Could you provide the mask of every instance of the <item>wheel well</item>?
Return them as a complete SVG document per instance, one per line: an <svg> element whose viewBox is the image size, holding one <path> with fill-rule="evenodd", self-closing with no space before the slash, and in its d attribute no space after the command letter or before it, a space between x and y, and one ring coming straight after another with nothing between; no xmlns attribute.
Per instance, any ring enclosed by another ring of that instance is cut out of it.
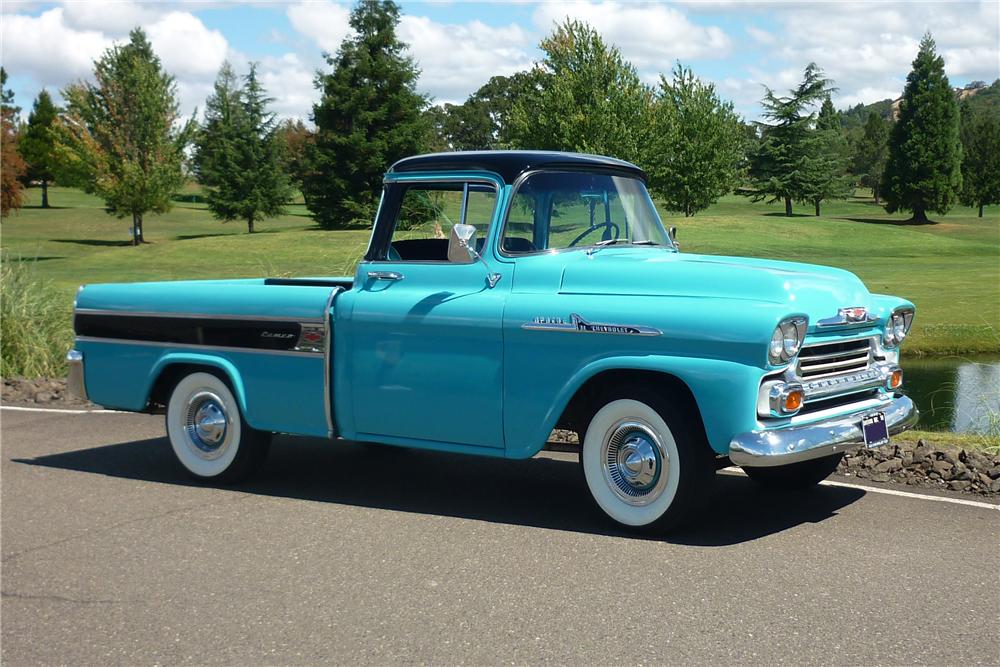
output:
<svg viewBox="0 0 1000 667"><path fill-rule="evenodd" d="M557 428L575 431L581 438L590 417L604 398L629 385L641 384L652 387L674 402L679 403L681 410L696 417L692 424L692 433L708 446L708 441L702 416L696 400L689 387L680 379L673 375L663 372L622 369L604 371L587 380L576 392L567 405L557 423Z"/></svg>
<svg viewBox="0 0 1000 667"><path fill-rule="evenodd" d="M170 364L164 367L154 382L147 403L147 411L156 414L163 413L169 400L171 391L182 378L194 372L205 372L217 376L233 391L232 382L227 373L217 367L209 365L179 362Z"/></svg>

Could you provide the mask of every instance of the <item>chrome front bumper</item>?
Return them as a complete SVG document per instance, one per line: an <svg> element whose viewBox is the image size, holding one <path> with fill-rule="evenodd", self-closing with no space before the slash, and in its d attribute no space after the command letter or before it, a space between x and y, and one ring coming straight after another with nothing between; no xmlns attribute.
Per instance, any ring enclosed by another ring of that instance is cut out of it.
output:
<svg viewBox="0 0 1000 667"><path fill-rule="evenodd" d="M86 388L84 369L83 353L74 349L68 352L66 359L68 367L67 388L70 393L84 400L88 400Z"/></svg>
<svg viewBox="0 0 1000 667"><path fill-rule="evenodd" d="M889 434L894 435L913 427L917 422L919 414L912 400L905 396L899 396L886 406L862 411L806 425L770 430L753 431L737 435L730 443L729 457L734 465L752 467L780 466L836 454L865 446L861 427L862 418L875 412L884 412Z"/></svg>

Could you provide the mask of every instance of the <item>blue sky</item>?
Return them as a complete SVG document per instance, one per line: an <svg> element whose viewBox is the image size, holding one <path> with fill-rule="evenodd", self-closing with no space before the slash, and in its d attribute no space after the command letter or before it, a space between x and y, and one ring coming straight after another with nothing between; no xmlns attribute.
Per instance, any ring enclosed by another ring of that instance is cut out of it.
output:
<svg viewBox="0 0 1000 667"><path fill-rule="evenodd" d="M439 101L459 102L494 75L525 69L541 57L536 44L556 22L571 17L590 22L635 65L645 80L653 82L679 59L708 81L747 118L757 118L762 85L784 90L795 85L805 65L814 60L836 81L838 108L899 95L922 33L932 30L953 86L979 79L991 81L1000 76L1000 2L742 2L731 0L692 0L670 3L627 2L620 0L572 0L564 3L403 2L400 32L422 70L420 88ZM8 71L18 104L26 109L42 86L55 93L67 83L89 75L93 59L136 24L145 28L167 68L176 76L184 112L203 106L218 68L226 58L241 70L249 60L257 62L280 115L306 118L318 95L312 84L316 70L325 67L321 52L334 50L349 31L347 20L351 5L324 0L285 2L136 2L132 0L81 0L57 3L4 0L0 59Z"/></svg>

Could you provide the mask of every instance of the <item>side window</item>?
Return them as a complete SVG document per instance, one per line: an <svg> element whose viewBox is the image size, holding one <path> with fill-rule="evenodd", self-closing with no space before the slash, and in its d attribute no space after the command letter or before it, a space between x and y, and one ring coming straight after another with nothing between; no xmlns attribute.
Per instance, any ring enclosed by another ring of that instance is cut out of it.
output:
<svg viewBox="0 0 1000 667"><path fill-rule="evenodd" d="M496 191L490 185L470 184L466 193L463 183L442 183L438 184L415 184L406 186L394 226L388 253L388 260L417 261L447 261L447 248L451 228L463 220L463 203L465 207L465 223L476 226L478 242L481 247L485 240L496 202Z"/></svg>
<svg viewBox="0 0 1000 667"><path fill-rule="evenodd" d="M528 193L518 192L514 197L511 204L503 240L503 250L510 253L529 252L536 250L534 242L534 228L536 200L534 196Z"/></svg>

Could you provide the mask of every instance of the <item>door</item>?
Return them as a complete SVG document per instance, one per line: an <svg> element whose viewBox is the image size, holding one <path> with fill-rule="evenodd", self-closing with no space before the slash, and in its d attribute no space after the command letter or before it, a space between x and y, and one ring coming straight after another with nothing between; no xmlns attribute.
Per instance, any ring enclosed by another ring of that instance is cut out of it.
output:
<svg viewBox="0 0 1000 667"><path fill-rule="evenodd" d="M454 224L463 220L477 227L479 243L484 243L497 201L497 189L491 185L449 182L445 183L396 183L388 187L404 189L385 198L396 207L391 240L379 257L363 263L358 273L355 301L350 318L350 379L355 427L359 439L401 438L493 448L503 448L502 402L502 313L511 282L505 275L491 288L486 276L492 271L505 271L500 265L488 267L480 260L467 265L447 261L448 236ZM378 224L388 224L383 210Z"/></svg>

